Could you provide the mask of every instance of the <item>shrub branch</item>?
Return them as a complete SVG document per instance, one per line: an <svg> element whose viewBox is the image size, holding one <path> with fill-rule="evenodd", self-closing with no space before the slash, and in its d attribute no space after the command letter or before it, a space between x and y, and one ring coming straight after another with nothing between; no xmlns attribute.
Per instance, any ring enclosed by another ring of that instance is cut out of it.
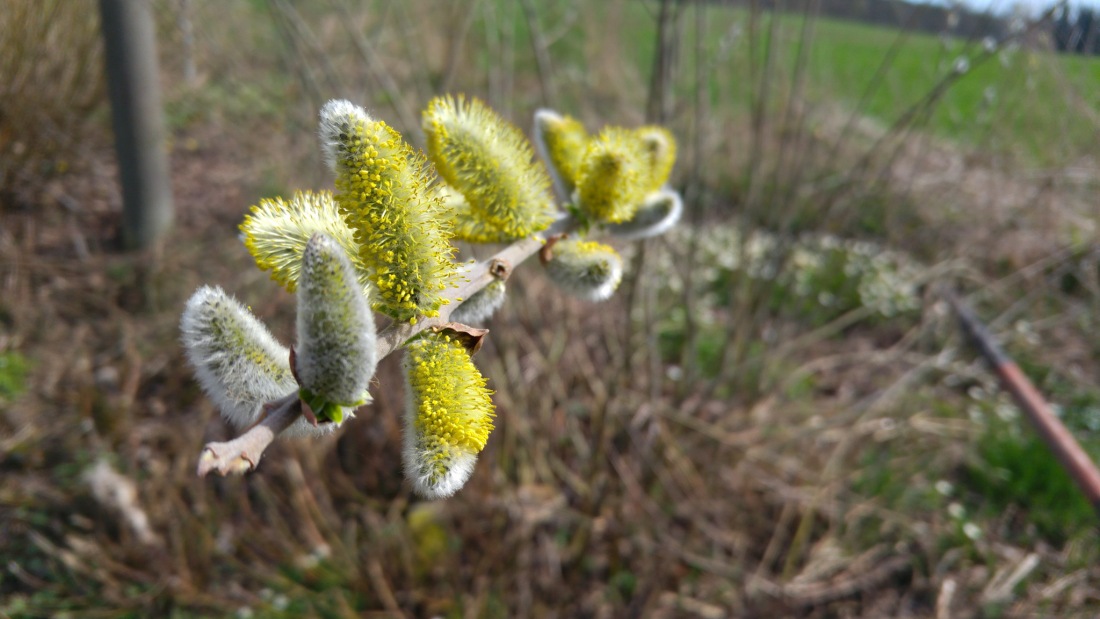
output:
<svg viewBox="0 0 1100 619"><path fill-rule="evenodd" d="M438 316L430 318L420 317L414 325L404 321L396 321L377 334L377 357L379 361L396 351L410 339L426 329L441 326L449 322L451 313L460 303L459 299L468 299L496 279L506 280L517 266L540 251L545 243L544 239L571 232L576 228L576 221L566 214L546 231L515 242L487 259L473 264L460 276L460 284L441 295L451 303L441 306ZM297 390L264 405L264 418L232 441L207 443L200 454L197 472L201 478L214 470L222 475L248 472L255 468L266 449L277 436L293 424L304 412Z"/></svg>

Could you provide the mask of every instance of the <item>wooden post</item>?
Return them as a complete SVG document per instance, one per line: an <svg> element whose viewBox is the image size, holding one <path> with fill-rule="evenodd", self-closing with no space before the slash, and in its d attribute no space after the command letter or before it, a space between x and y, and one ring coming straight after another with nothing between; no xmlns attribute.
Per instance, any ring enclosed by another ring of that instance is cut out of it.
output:
<svg viewBox="0 0 1100 619"><path fill-rule="evenodd" d="M948 291L947 298L960 320L963 330L973 341L985 359L992 365L1002 384L1006 388L1029 418L1042 439L1058 459L1098 514L1100 516L1100 470L1070 432L1055 414L1043 397L1017 365L1000 347L990 333L964 301Z"/></svg>
<svg viewBox="0 0 1100 619"><path fill-rule="evenodd" d="M149 0L100 0L108 83L123 199L122 242L127 249L140 249L149 246L170 227L173 216L172 198L159 88L154 24Z"/></svg>

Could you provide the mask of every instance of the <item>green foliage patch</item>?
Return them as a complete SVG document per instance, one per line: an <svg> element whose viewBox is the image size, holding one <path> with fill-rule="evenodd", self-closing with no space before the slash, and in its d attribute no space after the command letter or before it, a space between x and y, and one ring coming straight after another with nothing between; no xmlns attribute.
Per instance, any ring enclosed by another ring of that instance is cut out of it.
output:
<svg viewBox="0 0 1100 619"><path fill-rule="evenodd" d="M0 399L11 399L21 394L26 388L26 381L30 368L30 362L20 353L13 351L0 353Z"/></svg>

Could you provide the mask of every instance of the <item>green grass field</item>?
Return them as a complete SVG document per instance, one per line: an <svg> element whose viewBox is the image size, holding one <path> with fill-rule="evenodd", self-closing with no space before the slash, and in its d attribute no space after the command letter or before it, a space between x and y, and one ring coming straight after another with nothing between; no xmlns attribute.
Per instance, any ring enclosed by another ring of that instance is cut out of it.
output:
<svg viewBox="0 0 1100 619"><path fill-rule="evenodd" d="M808 68L811 93L823 99L833 98L854 105L871 93L861 111L886 123L894 122L902 112L918 104L953 68L956 62L965 59L971 70L950 87L927 120L927 128L936 134L972 146L989 146L1005 149L1033 158L1037 163L1048 163L1096 153L1098 146L1093 128L1099 103L1092 91L1100 79L1100 58L1062 56L1006 46L987 54L980 42L964 42L917 34L902 34L875 27L823 19L818 24ZM888 50L898 44L898 51L892 62L884 65ZM881 69L883 77L875 81Z"/></svg>
<svg viewBox="0 0 1100 619"><path fill-rule="evenodd" d="M918 106L937 85L953 72L956 62L965 58L970 70L950 86L931 112L921 116L917 126L964 145L1016 155L1033 164L1052 165L1100 153L1096 132L1100 101L1095 85L1100 84L1100 58L1055 54L1007 43L986 51L982 41L968 41L821 17L813 22L804 71L806 100L812 104L837 104L889 126L910 109ZM740 103L747 109L752 93L749 14L739 9L709 6L705 36L708 61L717 55L730 57L729 70L713 72L712 93L731 88L740 94ZM768 35L774 34L772 85L781 100L796 74L796 59L804 42L802 14L780 14L773 19L766 16L760 22L757 58L762 58ZM635 47L632 56L642 62L638 70L647 71L653 48L653 12L640 5L627 17L632 32L646 33L629 39ZM692 54L684 54L685 74L694 70ZM688 27L689 37L696 36L694 28Z"/></svg>

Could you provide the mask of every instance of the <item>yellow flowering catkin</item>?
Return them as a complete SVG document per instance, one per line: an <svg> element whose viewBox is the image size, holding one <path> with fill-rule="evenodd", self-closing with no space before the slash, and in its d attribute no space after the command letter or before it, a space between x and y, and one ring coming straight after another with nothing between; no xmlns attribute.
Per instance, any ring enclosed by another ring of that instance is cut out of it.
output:
<svg viewBox="0 0 1100 619"><path fill-rule="evenodd" d="M444 183L439 183L435 189L445 205L448 220L452 223L452 239L473 243L508 243L514 240L510 235L501 230L490 225L483 219L474 214L469 204L462 195Z"/></svg>
<svg viewBox="0 0 1100 619"><path fill-rule="evenodd" d="M549 179L544 169L533 161L533 151L522 132L499 116L479 100L445 96L433 99L424 112L422 124L427 138L427 151L439 174L453 188L465 197L473 216L484 222L486 228L495 231L500 238L510 241L525 238L548 227L553 221L553 204L549 194Z"/></svg>
<svg viewBox="0 0 1100 619"><path fill-rule="evenodd" d="M570 116L563 116L551 110L542 109L535 113L535 130L536 142L541 154L556 174L555 181L560 182L560 190L562 195L567 197L571 195L576 186L580 170L580 165L588 144L589 136L583 124Z"/></svg>
<svg viewBox="0 0 1100 619"><path fill-rule="evenodd" d="M346 101L331 101L322 108L320 133L325 154L336 173L336 202L359 247L359 258L371 271L371 280L375 287L374 309L401 321L415 322L418 315L435 316L446 301L440 293L451 284L455 269L452 259L454 249L447 243L451 231L445 220L446 212L437 195L430 190L431 180L425 159L409 147L397 132L382 121L373 120L360 108Z"/></svg>
<svg viewBox="0 0 1100 619"><path fill-rule="evenodd" d="M634 130L635 137L640 141L645 157L648 178L644 190L644 195L658 190L667 183L675 161L676 153L676 142L671 132L661 126L649 125Z"/></svg>
<svg viewBox="0 0 1100 619"><path fill-rule="evenodd" d="M364 290L369 287L369 270L360 257L353 231L344 221L330 192L297 192L289 202L280 198L264 199L253 207L240 226L243 242L261 270L269 270L272 278L290 292L295 292L302 262L302 255L308 241L314 233L322 232L333 238L349 256L359 284Z"/></svg>
<svg viewBox="0 0 1100 619"><path fill-rule="evenodd" d="M617 127L605 128L588 146L580 170L577 189L578 206L589 218L602 223L619 223L630 219L646 194L651 176L641 144L633 132Z"/></svg>
<svg viewBox="0 0 1100 619"><path fill-rule="evenodd" d="M452 495L463 486L472 473L478 453L483 449L493 428L494 408L486 381L474 365L465 347L455 338L442 334L426 332L423 336L408 345L404 368L407 384L407 399L403 456L405 473L417 494L427 498L442 498Z"/></svg>

